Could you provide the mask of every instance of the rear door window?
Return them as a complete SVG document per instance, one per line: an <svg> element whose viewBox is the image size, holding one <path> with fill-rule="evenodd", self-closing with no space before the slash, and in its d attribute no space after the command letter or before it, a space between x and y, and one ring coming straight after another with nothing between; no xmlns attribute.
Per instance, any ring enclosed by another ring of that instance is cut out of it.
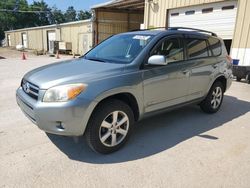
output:
<svg viewBox="0 0 250 188"><path fill-rule="evenodd" d="M207 57L209 56L209 52L207 42L205 39L188 39L186 40L187 42L187 46L188 58L191 59L202 58Z"/></svg>
<svg viewBox="0 0 250 188"><path fill-rule="evenodd" d="M210 36L208 40L210 47L211 51L212 49L213 55L213 56L217 56L221 55L222 51L222 48L220 40L216 38L211 37Z"/></svg>

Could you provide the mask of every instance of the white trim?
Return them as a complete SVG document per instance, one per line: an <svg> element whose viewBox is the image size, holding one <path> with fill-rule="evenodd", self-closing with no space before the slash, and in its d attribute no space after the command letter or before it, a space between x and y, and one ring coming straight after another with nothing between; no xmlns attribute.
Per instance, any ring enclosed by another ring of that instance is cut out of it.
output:
<svg viewBox="0 0 250 188"><path fill-rule="evenodd" d="M248 66L250 66L250 48L232 48L231 51L231 55L233 59L239 59L240 61L239 60L239 65Z"/></svg>
<svg viewBox="0 0 250 188"><path fill-rule="evenodd" d="M55 28L57 28L61 26L65 26L79 24L86 23L90 22L88 23L92 23L91 19L87 19L89 20L84 20L71 22L59 24L48 25L44 26L34 27L19 29L15 30L5 31L5 33L9 33L21 31L33 30L40 29Z"/></svg>
<svg viewBox="0 0 250 188"><path fill-rule="evenodd" d="M124 0L113 0L103 3L98 4L91 7L91 9L94 9L104 7L110 5L114 4L113 3L121 2Z"/></svg>

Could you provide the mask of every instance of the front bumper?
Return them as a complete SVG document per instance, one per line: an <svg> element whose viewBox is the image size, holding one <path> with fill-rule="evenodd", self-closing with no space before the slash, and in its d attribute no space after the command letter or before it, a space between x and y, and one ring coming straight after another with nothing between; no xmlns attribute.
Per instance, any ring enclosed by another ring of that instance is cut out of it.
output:
<svg viewBox="0 0 250 188"><path fill-rule="evenodd" d="M93 109L96 103L89 100L77 99L70 101L66 102L50 103L45 103L38 100L38 101L34 99L29 96L23 91L21 87L16 90L16 97L17 103L25 115L35 124L41 129L49 133L68 136L78 136L83 135L84 132Z"/></svg>

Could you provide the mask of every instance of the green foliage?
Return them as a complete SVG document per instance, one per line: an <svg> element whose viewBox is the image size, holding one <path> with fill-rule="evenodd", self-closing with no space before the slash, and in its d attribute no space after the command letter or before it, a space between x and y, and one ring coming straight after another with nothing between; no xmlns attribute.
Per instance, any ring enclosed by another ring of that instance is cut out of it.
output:
<svg viewBox="0 0 250 188"><path fill-rule="evenodd" d="M77 16L78 21L79 20L84 20L92 18L90 17L92 16L90 11L81 11L83 10L79 11L78 15Z"/></svg>
<svg viewBox="0 0 250 188"><path fill-rule="evenodd" d="M82 10L77 13L73 6L68 7L65 13L59 9L55 6L51 7L43 0L38 0L29 5L26 0L0 0L0 40L4 39L4 31L23 28L39 26L47 25L52 24L57 24L74 21L87 19L91 18L91 13L88 11L82 11ZM3 11L5 10L12 10L10 11ZM27 12L21 12L25 10Z"/></svg>
<svg viewBox="0 0 250 188"><path fill-rule="evenodd" d="M77 16L76 11L73 6L71 6L67 8L69 9L66 10L65 16L64 14L66 20L69 22L72 21L76 21L76 14Z"/></svg>
<svg viewBox="0 0 250 188"><path fill-rule="evenodd" d="M66 22L66 19L62 11L56 7L54 7L56 6L52 7L51 14L51 24L58 24Z"/></svg>

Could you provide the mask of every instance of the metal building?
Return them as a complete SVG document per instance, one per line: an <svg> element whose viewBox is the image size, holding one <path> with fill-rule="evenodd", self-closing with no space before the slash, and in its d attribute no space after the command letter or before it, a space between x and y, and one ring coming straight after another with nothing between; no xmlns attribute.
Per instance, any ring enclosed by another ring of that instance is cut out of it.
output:
<svg viewBox="0 0 250 188"><path fill-rule="evenodd" d="M176 26L191 27L203 29L215 32L224 40L228 50L231 54L232 58L240 60L240 65L250 65L250 0L145 0L145 6L144 23L147 28L154 27Z"/></svg>
<svg viewBox="0 0 250 188"><path fill-rule="evenodd" d="M134 30L140 29L141 25L143 22L144 16L144 12L145 0L114 0L98 5L97 5L93 7L92 8L94 14L93 23L94 32L93 39L95 44L99 43L110 36L115 34L129 31Z"/></svg>
<svg viewBox="0 0 250 188"><path fill-rule="evenodd" d="M92 32L92 20L82 20L84 21L79 21L60 24L51 25L38 27L27 28L23 29L8 31L5 32L7 46L14 47L19 44L23 44L24 48L53 53L54 45L54 41L62 41L58 44L65 44L63 48L71 49L72 53L79 54L83 54L89 50L93 46L92 39L93 39Z"/></svg>

